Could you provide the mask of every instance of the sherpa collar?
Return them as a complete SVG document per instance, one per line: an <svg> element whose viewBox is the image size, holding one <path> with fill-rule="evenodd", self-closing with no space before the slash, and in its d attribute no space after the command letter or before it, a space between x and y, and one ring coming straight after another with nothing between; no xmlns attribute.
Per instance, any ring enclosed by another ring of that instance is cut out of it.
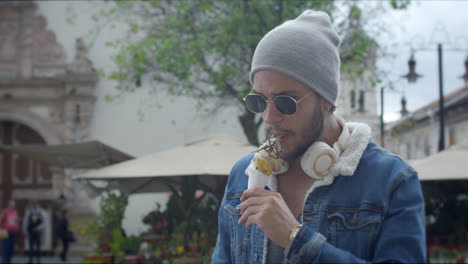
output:
<svg viewBox="0 0 468 264"><path fill-rule="evenodd" d="M371 137L371 131L370 127L366 124L362 123L355 123L351 122L346 124L351 134L348 143L347 143L343 152L338 159L338 160L333 169L336 175L350 176L353 175L358 165L363 153L367 146Z"/></svg>

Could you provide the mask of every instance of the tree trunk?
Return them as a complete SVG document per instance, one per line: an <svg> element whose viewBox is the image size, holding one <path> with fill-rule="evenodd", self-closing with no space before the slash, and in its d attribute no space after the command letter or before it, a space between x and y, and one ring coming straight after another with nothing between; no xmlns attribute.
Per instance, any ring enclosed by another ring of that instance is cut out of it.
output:
<svg viewBox="0 0 468 264"><path fill-rule="evenodd" d="M255 114L252 113L248 111L245 111L243 115L239 116L239 122L240 122L244 132L250 144L257 146L259 146L258 133L258 127L255 122Z"/></svg>

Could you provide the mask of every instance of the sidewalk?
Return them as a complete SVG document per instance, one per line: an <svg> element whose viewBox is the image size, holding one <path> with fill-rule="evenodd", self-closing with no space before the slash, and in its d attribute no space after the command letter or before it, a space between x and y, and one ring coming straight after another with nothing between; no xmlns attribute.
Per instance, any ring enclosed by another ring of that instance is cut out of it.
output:
<svg viewBox="0 0 468 264"><path fill-rule="evenodd" d="M44 256L39 260L41 260L41 264L58 264L60 263L79 264L83 263L83 257L69 256L66 262L61 261L59 257L57 256ZM14 256L11 263L17 264L24 264L28 263L28 257L23 255L17 255L19 256Z"/></svg>

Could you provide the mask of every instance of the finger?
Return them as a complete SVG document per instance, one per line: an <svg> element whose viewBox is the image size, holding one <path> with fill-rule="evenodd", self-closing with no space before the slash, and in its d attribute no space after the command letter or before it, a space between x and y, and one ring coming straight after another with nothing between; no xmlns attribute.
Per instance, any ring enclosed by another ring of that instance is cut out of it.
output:
<svg viewBox="0 0 468 264"><path fill-rule="evenodd" d="M272 192L261 188L255 187L256 188L251 188L244 191L240 199L242 202L250 197L255 196L266 196L272 193Z"/></svg>
<svg viewBox="0 0 468 264"><path fill-rule="evenodd" d="M246 226L248 228L250 228L252 225L257 224L258 227L259 220L261 216L262 212L258 212L252 215L247 219Z"/></svg>
<svg viewBox="0 0 468 264"><path fill-rule="evenodd" d="M250 216L257 213L262 211L263 209L263 205L259 205L255 206L252 206L246 209L244 213L241 216L238 221L239 224L245 224L245 223Z"/></svg>
<svg viewBox="0 0 468 264"><path fill-rule="evenodd" d="M251 215L257 214L263 210L263 205L259 205L255 206L252 206L248 207L245 211L241 216L238 221L238 224L245 224Z"/></svg>
<svg viewBox="0 0 468 264"><path fill-rule="evenodd" d="M269 196L254 196L250 197L244 201L240 203L241 214L243 214L246 209L251 206L262 205L268 204L269 203L273 200L271 195Z"/></svg>

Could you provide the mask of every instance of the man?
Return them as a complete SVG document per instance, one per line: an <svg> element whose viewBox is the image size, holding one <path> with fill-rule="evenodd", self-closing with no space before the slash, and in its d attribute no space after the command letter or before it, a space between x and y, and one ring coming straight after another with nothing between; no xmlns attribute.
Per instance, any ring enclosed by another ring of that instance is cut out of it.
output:
<svg viewBox="0 0 468 264"><path fill-rule="evenodd" d="M219 232L212 263L346 263L369 262L395 262L418 263L426 261L425 241L424 205L421 189L416 172L398 157L371 141L371 133L368 125L357 123L346 123L334 113L340 78L339 39L326 13L307 10L294 20L288 21L270 31L259 43L254 53L250 75L253 90L245 99L246 107L256 113L261 113L265 125L281 146L280 156L288 165L287 170L271 175L265 188L247 188L249 169L254 153L243 158L232 168L219 214Z"/></svg>
<svg viewBox="0 0 468 264"><path fill-rule="evenodd" d="M64 209L61 214L57 227L57 234L58 238L62 241L62 251L60 254L60 258L63 262L67 260L67 255L70 241L71 242L75 242L70 240L70 234L68 216L68 210Z"/></svg>
<svg viewBox="0 0 468 264"><path fill-rule="evenodd" d="M26 235L28 239L29 253L28 255L29 259L29 263L33 263L34 256L39 264L40 262L40 254L42 239L42 232L45 230L47 221L45 213L40 207L38 201L33 201L30 208L26 212L23 223L23 231Z"/></svg>
<svg viewBox="0 0 468 264"><path fill-rule="evenodd" d="M8 203L8 207L2 210L0 214L0 227L7 232L7 237L3 240L2 247L2 263L10 263L12 258L14 254L14 248L16 236L19 224L19 220L18 213L16 209L16 204L14 200L10 200Z"/></svg>

